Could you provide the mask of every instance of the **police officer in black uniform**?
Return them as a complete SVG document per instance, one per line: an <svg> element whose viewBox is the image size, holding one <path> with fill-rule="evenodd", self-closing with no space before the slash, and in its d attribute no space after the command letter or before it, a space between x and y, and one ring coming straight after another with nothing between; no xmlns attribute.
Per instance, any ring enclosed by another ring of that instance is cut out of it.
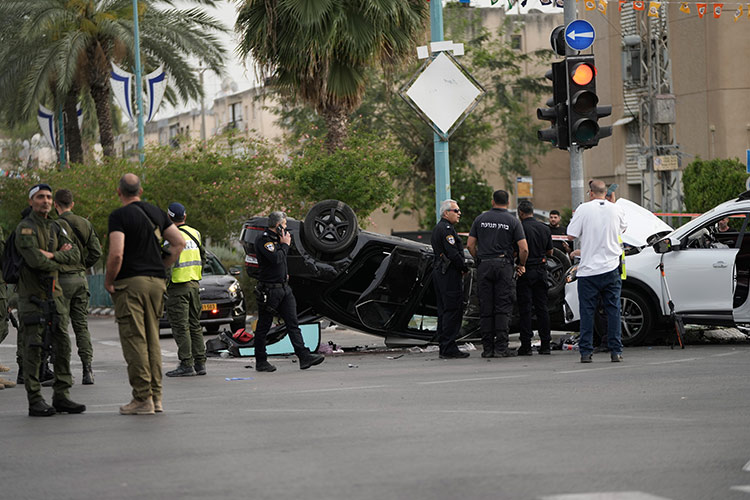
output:
<svg viewBox="0 0 750 500"><path fill-rule="evenodd" d="M442 202L440 208L441 218L433 230L431 239L431 243L435 258L433 269L433 282L437 300L438 317L437 334L439 345L439 357L445 359L470 357L469 353L463 352L458 349L456 342L460 329L463 315L463 273L467 272L468 268L465 263L462 241L456 233L455 226L460 219L461 212L456 201L452 200Z"/></svg>
<svg viewBox="0 0 750 500"><path fill-rule="evenodd" d="M493 193L492 209L479 215L473 222L467 244L468 250L478 263L478 292L480 304L480 328L482 336L483 349L482 358L515 356L516 352L508 349L508 337L509 321L513 303L514 252L517 246L519 264L517 270L519 276L523 275L528 254L528 247L521 224L507 209L509 200L508 193L503 190L498 190Z"/></svg>
<svg viewBox="0 0 750 500"><path fill-rule="evenodd" d="M287 218L285 212L275 211L268 216L268 228L255 240L255 248L259 266L258 301L258 319L254 343L256 363L256 371L267 372L274 372L277 368L267 361L266 346L266 336L271 326L274 315L280 316L284 321L287 333L300 362L300 369L305 369L324 362L324 355L312 353L305 347L298 322L296 300L288 283L287 257L292 237L287 230Z"/></svg>
<svg viewBox="0 0 750 500"><path fill-rule="evenodd" d="M533 206L530 201L524 200L518 204L518 215L521 220L528 246L528 256L525 267L526 272L517 279L517 298L520 317L520 334L521 346L517 352L519 356L532 356L531 341L533 336L532 323L532 309L536 316L539 335L541 342L539 354L550 355L550 325L547 300L548 290L546 258L552 255L553 249L550 227L533 218Z"/></svg>

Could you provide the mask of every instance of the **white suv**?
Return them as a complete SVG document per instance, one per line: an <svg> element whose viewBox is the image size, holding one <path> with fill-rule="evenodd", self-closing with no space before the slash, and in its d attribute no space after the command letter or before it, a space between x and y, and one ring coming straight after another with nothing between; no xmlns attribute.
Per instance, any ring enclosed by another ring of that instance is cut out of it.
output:
<svg viewBox="0 0 750 500"><path fill-rule="evenodd" d="M622 340L624 345L638 345L666 326L669 315L667 288L663 285L665 280L677 313L685 323L715 325L731 325L750 322L750 303L747 298L750 287L750 190L738 198L721 204L673 231L651 213L627 200L618 200L617 204L625 211L628 229L622 237L626 247L627 279L623 281L621 302ZM579 320L577 289L574 265L568 273L564 310L566 322L570 323ZM665 276L663 280L659 268L663 261ZM728 229L724 222L729 217Z"/></svg>

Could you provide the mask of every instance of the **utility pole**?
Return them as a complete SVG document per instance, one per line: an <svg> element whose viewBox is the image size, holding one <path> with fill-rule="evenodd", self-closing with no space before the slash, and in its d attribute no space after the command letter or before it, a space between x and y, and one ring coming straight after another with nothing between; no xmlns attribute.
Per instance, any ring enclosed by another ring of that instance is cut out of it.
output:
<svg viewBox="0 0 750 500"><path fill-rule="evenodd" d="M66 165L66 151L65 144L64 123L64 119L63 108L62 105L58 113L58 141L59 159L60 169L64 168Z"/></svg>
<svg viewBox="0 0 750 500"><path fill-rule="evenodd" d="M205 143L206 141L206 133L205 110L205 103L204 74L207 68L202 68L202 61L199 64L199 69L201 92L201 103L200 101L201 109L201 141Z"/></svg>
<svg viewBox="0 0 750 500"><path fill-rule="evenodd" d="M435 185L436 220L440 220L440 204L445 200L450 199L450 178L449 155L449 144L448 139L444 140L435 132L433 141L434 147ZM430 2L430 16L431 38L431 42L438 42L443 41L443 23L442 0L434 0Z"/></svg>
<svg viewBox="0 0 750 500"><path fill-rule="evenodd" d="M137 114L138 147L139 155L139 160L141 165L145 162L144 152L144 124L143 117L142 74L140 52L139 27L138 20L138 0L133 0L134 43L135 59L135 80L136 92Z"/></svg>
<svg viewBox="0 0 750 500"><path fill-rule="evenodd" d="M571 202L572 209L575 210L584 200L583 158L582 150L579 146L570 144L569 148L570 164ZM576 2L567 0L564 4L564 25L567 26L577 18ZM575 55L577 51L573 50L566 42L565 47L565 52L566 56L570 56Z"/></svg>

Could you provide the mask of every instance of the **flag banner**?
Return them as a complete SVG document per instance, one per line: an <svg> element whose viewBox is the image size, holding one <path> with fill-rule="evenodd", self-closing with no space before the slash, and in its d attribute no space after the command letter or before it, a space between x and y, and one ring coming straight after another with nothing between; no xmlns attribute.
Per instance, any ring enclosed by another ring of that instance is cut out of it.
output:
<svg viewBox="0 0 750 500"><path fill-rule="evenodd" d="M626 0L619 0L619 4L618 11L622 11L623 4L627 3L626 2Z"/></svg>
<svg viewBox="0 0 750 500"><path fill-rule="evenodd" d="M555 6L559 7L560 8L564 8L564 0L555 0Z"/></svg>
<svg viewBox="0 0 750 500"><path fill-rule="evenodd" d="M596 9L596 4L595 0L585 0L584 5L586 11L592 11Z"/></svg>
<svg viewBox="0 0 750 500"><path fill-rule="evenodd" d="M706 12L707 8L707 4L705 3L697 3L696 6L698 12L699 18L703 18Z"/></svg>
<svg viewBox="0 0 750 500"><path fill-rule="evenodd" d="M76 106L76 110L77 122L79 130L82 129L83 119L83 112L80 101Z"/></svg>
<svg viewBox="0 0 750 500"><path fill-rule="evenodd" d="M743 7L741 3L737 8L734 15L734 22L735 22L741 17L743 12Z"/></svg>
<svg viewBox="0 0 750 500"><path fill-rule="evenodd" d="M634 10L643 11L645 8L644 1L636 0L637 1L633 1L632 5Z"/></svg>
<svg viewBox="0 0 750 500"><path fill-rule="evenodd" d="M541 4L544 5L550 5L552 4L552 0L540 0Z"/></svg>
<svg viewBox="0 0 750 500"><path fill-rule="evenodd" d="M649 2L648 16L651 17L659 17L659 11L661 4L660 2L652 1Z"/></svg>
<svg viewBox="0 0 750 500"><path fill-rule="evenodd" d="M713 17L716 18L720 18L722 11L723 5L725 4L721 3L714 3L713 6Z"/></svg>
<svg viewBox="0 0 750 500"><path fill-rule="evenodd" d="M112 71L110 77L111 87L116 100L126 117L130 120L134 120L134 115L131 104L132 98L132 87L134 79L134 75L129 73L112 63Z"/></svg>
<svg viewBox="0 0 750 500"><path fill-rule="evenodd" d="M524 7L526 7L527 3L527 0L522 0L521 2L521 6Z"/></svg>
<svg viewBox="0 0 750 500"><path fill-rule="evenodd" d="M681 4L679 10L684 13L689 14L690 14L690 7L688 3L689 2L681 2Z"/></svg>
<svg viewBox="0 0 750 500"><path fill-rule="evenodd" d="M508 10L512 9L513 5L513 1L512 0L508 0L508 7L507 11Z"/></svg>
<svg viewBox="0 0 750 500"><path fill-rule="evenodd" d="M491 5L495 5L499 0L491 0Z"/></svg>
<svg viewBox="0 0 750 500"><path fill-rule="evenodd" d="M145 121L148 122L152 121L159 107L167 87L168 81L162 65L153 72L146 76L146 103L144 116L146 117Z"/></svg>
<svg viewBox="0 0 750 500"><path fill-rule="evenodd" d="M53 112L42 105L40 103L37 115L37 119L44 136L47 140L47 141L53 149L57 150L57 128L55 125L55 118Z"/></svg>
<svg viewBox="0 0 750 500"><path fill-rule="evenodd" d="M601 14L602 12L602 15L606 15L607 11L608 1L606 0L599 0L598 3L598 9Z"/></svg>

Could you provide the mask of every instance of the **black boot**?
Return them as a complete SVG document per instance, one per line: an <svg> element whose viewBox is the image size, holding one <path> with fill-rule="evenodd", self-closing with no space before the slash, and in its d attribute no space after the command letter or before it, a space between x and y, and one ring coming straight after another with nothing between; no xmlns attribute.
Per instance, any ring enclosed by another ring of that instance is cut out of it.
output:
<svg viewBox="0 0 750 500"><path fill-rule="evenodd" d="M256 371L261 372L272 372L276 371L276 367L268 362L269 361L265 360L260 361L260 360L256 362Z"/></svg>
<svg viewBox="0 0 750 500"><path fill-rule="evenodd" d="M90 363L83 363L82 382L83 385L94 385L94 378L92 368Z"/></svg>
<svg viewBox="0 0 750 500"><path fill-rule="evenodd" d="M167 377L178 377L195 376L196 374L195 370L194 370L193 366L188 366L180 364L176 369L168 372L166 374Z"/></svg>
<svg viewBox="0 0 750 500"><path fill-rule="evenodd" d="M311 353L307 353L300 356L300 369L304 370L309 368L309 367L317 365L323 362L325 358L323 355L319 354Z"/></svg>
<svg viewBox="0 0 750 500"><path fill-rule="evenodd" d="M61 398L57 399L53 398L53 406L56 411L60 413L78 414L82 413L86 410L86 406L82 404L76 403L67 398Z"/></svg>
<svg viewBox="0 0 750 500"><path fill-rule="evenodd" d="M47 404L44 400L41 400L29 406L29 416L42 417L51 416L56 414L56 410L52 407Z"/></svg>
<svg viewBox="0 0 750 500"><path fill-rule="evenodd" d="M523 344L518 348L517 352L517 356L532 356L532 349L530 344Z"/></svg>

